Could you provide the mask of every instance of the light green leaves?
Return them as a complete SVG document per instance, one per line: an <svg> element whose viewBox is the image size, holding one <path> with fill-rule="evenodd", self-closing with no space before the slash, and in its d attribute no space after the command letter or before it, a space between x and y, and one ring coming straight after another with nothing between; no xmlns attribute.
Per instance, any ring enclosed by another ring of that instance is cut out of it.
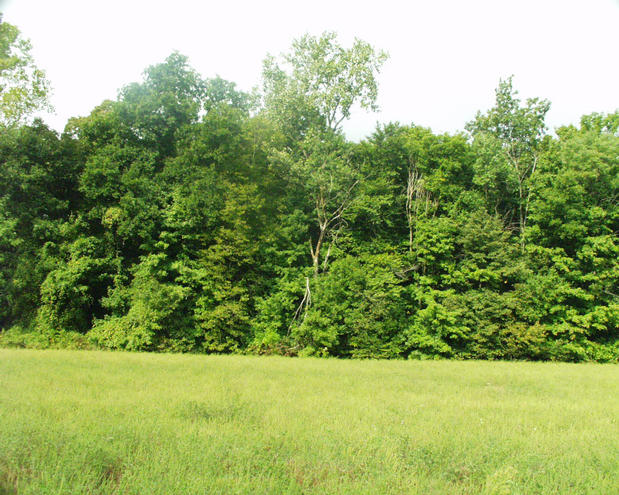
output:
<svg viewBox="0 0 619 495"><path fill-rule="evenodd" d="M376 78L382 66L388 57L385 52L377 51L369 44L357 39L351 48L346 49L337 43L337 35L332 32L325 32L319 37L306 35L293 42L292 51L278 60L270 55L264 62L263 73L266 108L284 127L302 129L309 127L322 126L332 130L339 130L341 123L350 116L351 109L355 103L363 108L375 111L378 87Z"/></svg>
<svg viewBox="0 0 619 495"><path fill-rule="evenodd" d="M29 115L38 110L53 110L48 100L49 94L51 89L44 72L36 66L31 55L31 45L29 41L22 38L17 27L4 22L0 13L0 124L11 126L23 123Z"/></svg>

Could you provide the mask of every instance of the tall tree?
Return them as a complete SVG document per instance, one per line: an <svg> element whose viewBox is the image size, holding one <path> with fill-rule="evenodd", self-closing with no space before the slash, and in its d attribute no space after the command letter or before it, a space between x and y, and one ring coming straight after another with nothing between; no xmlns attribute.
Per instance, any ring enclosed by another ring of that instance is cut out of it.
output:
<svg viewBox="0 0 619 495"><path fill-rule="evenodd" d="M377 74L388 56L383 52L378 52L369 44L357 39L351 48L346 49L339 44L335 33L325 32L320 37L304 36L293 42L291 53L282 56L283 69L274 57L269 57L265 60L263 73L266 110L298 144L277 154L279 160L287 164L294 175L304 183L314 210L318 231L314 240L310 239L310 250L315 276L319 273L322 246L328 236L336 237L343 223L343 215L350 202L352 192L358 180L346 156L346 148L340 135L340 125L349 115L354 103L371 110L377 110ZM326 267L327 254L324 261Z"/></svg>
<svg viewBox="0 0 619 495"><path fill-rule="evenodd" d="M505 80L501 80L497 89L495 106L485 114L478 113L475 119L465 127L473 136L480 152L481 162L485 162L483 150L490 147L491 151L487 156L500 165L503 160L506 165L510 176L516 183L518 226L522 249L524 249L527 220L531 197L531 182L538 165L542 141L546 132L545 117L550 107L549 101L536 98L527 99L526 105L522 106L512 85L512 75ZM482 167L488 164L480 163Z"/></svg>
<svg viewBox="0 0 619 495"><path fill-rule="evenodd" d="M37 67L31 54L32 47L30 41L22 37L19 30L16 26L3 22L2 13L0 13L0 124L9 125L16 125L24 122L30 114L38 110L51 110L52 108L49 102L50 84L45 75L44 71Z"/></svg>
<svg viewBox="0 0 619 495"><path fill-rule="evenodd" d="M318 37L306 35L294 41L291 52L278 59L272 56L267 57L263 65L264 96L266 109L291 136L297 137L309 129L320 127L338 132L343 121L350 117L352 107L357 103L362 108L375 111L378 92L377 76L388 57L385 52L375 50L371 45L363 41L356 39L351 48L344 48L337 41L337 35L332 32L326 32Z"/></svg>
<svg viewBox="0 0 619 495"><path fill-rule="evenodd" d="M296 186L302 188L310 202L317 228L311 228L313 235L309 240L314 276L318 275L322 259L323 270L326 267L331 249L330 244L325 255L323 255L323 246L329 242L335 242L344 224L345 214L353 199L353 191L359 180L358 170L352 164L346 144L341 135L311 132L300 144L296 154L292 154L288 151L283 151L273 155L273 159L278 160L289 170Z"/></svg>
<svg viewBox="0 0 619 495"><path fill-rule="evenodd" d="M353 191L359 179L347 156L347 148L341 134L341 123L349 117L353 105L358 104L363 108L376 110L377 88L376 78L388 55L357 39L351 48L344 48L339 44L335 33L326 32L318 37L306 35L293 42L291 51L278 60L270 55L265 61L263 71L265 111L268 116L275 121L287 139L289 146L283 150L274 150L273 158L290 176L291 183L304 194L315 222L310 228L309 245L314 277L318 276L321 264L325 270L331 250L330 244L323 258L324 242L336 240L344 224L344 213L350 204ZM308 308L311 301L310 282L306 277L304 295L295 317Z"/></svg>

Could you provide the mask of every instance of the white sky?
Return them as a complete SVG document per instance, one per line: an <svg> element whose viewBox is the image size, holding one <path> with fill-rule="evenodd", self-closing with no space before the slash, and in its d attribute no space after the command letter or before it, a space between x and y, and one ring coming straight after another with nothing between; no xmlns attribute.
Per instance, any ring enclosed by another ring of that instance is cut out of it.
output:
<svg viewBox="0 0 619 495"><path fill-rule="evenodd" d="M430 127L436 132L458 132L480 110L491 108L499 78L515 74L514 84L522 98L537 96L551 100L552 107L547 120L550 128L578 121L581 115L593 112L611 112L619 107L619 0L317 0L298 2L291 0L164 1L156 0L0 0L6 21L16 25L32 41L35 60L45 70L54 88L53 101L57 114L45 120L60 131L70 116L85 115L105 99L114 99L121 85L139 80L146 66L163 61L174 49L189 56L191 65L206 77L219 75L246 90L260 84L261 62L267 53L278 54L288 50L293 39L307 32L317 35L326 30L336 30L345 46L356 36L391 54L380 76L379 114L356 111L344 127L349 138L357 140L371 133L377 122L397 121Z"/></svg>

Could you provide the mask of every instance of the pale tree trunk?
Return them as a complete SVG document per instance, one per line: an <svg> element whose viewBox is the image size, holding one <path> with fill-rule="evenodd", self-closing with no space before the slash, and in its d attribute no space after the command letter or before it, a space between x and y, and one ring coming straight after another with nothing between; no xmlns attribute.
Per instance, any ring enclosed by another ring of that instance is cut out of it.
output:
<svg viewBox="0 0 619 495"><path fill-rule="evenodd" d="M332 243L336 240L341 228L342 216L348 205L348 199L352 191L358 182L357 180L347 191L344 200L332 213L328 214L326 210L326 201L322 190L318 195L316 202L316 210L318 218L319 232L315 245L310 237L309 244L312 261L314 279L318 276L320 267L321 251L327 235L334 230L333 240L329 245L322 264L322 270L326 269L329 256L331 252ZM305 281L305 292L303 298L294 315L290 324L288 331L290 334L292 327L302 314L304 319L312 302L311 297L310 279L306 276Z"/></svg>
<svg viewBox="0 0 619 495"><path fill-rule="evenodd" d="M311 294L309 276L304 279L306 283L304 296L296 311L290 324L288 328L288 333L289 335L295 321L297 321L300 315L303 314L303 320L305 319L308 310L311 305Z"/></svg>
<svg viewBox="0 0 619 495"><path fill-rule="evenodd" d="M310 238L309 242L310 246L310 253L312 258L315 278L319 274L320 257L320 253L321 249L326 233L326 226L321 224L320 226L319 235L315 245L314 247Z"/></svg>
<svg viewBox="0 0 619 495"><path fill-rule="evenodd" d="M327 253L323 261L323 270L326 268L332 245L338 237L343 222L342 217L350 203L350 194L359 181L355 181L345 193L339 206L331 212L327 212L327 202L325 196L325 192L321 190L316 199L316 210L319 229L318 237L315 243L309 238L310 253L314 270L314 278L318 275L320 268L321 250L328 235L331 234L332 239L328 246Z"/></svg>
<svg viewBox="0 0 619 495"><path fill-rule="evenodd" d="M409 232L409 252L412 252L415 221L414 209L413 205L418 182L419 179L418 172L412 168L409 169L407 184L406 195L406 209L407 221Z"/></svg>
<svg viewBox="0 0 619 495"><path fill-rule="evenodd" d="M413 250L415 230L420 211L423 204L425 207L425 214L428 215L431 208L437 208L437 202L432 201L430 193L425 189L424 180L419 172L415 167L410 167L408 175L406 193L406 210L407 222L409 233L409 253Z"/></svg>
<svg viewBox="0 0 619 495"><path fill-rule="evenodd" d="M538 154L534 155L532 164L528 166L523 165L519 160L508 153L508 157L517 174L519 199L518 197L519 226L520 244L521 252L524 252L526 243L526 231L531 194L531 187L526 183L532 179L536 170L538 161Z"/></svg>

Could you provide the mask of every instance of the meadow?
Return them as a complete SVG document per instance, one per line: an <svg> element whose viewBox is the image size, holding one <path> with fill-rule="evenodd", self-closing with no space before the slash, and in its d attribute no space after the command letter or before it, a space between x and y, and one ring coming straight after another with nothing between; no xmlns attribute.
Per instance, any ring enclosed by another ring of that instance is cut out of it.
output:
<svg viewBox="0 0 619 495"><path fill-rule="evenodd" d="M152 354L79 351L0 350L0 494L289 494L619 494L619 368L615 365L516 362L402 361L361 361L303 358Z"/></svg>

